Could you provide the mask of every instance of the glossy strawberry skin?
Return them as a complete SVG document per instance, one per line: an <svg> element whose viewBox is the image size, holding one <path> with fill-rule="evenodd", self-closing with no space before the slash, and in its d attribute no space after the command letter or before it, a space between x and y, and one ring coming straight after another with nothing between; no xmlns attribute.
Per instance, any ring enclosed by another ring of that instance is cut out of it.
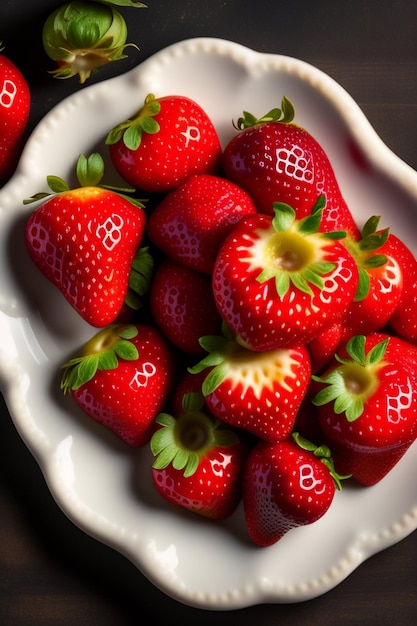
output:
<svg viewBox="0 0 417 626"><path fill-rule="evenodd" d="M402 252L398 239L394 235L390 234L386 242L377 249L377 253L386 257L386 263L380 267L366 269L369 279L369 292L364 299L352 302L348 309L347 314L343 322L343 330L341 339L346 341L351 337L358 334L369 334L381 330L387 323L395 311L400 301L403 289L405 265Z"/></svg>
<svg viewBox="0 0 417 626"><path fill-rule="evenodd" d="M223 422L246 431L262 439L272 442L282 440L289 436L293 428L298 409L307 391L311 370L309 356L305 347L301 346L297 348L279 349L258 353L243 349L236 352L234 356L226 357L224 377L216 389L205 395L207 406L214 415Z"/></svg>
<svg viewBox="0 0 417 626"><path fill-rule="evenodd" d="M243 483L243 506L249 536L254 543L265 548L275 543L293 528L315 522L327 512L334 498L335 484L326 466L312 453L302 449L291 439L276 443L259 442L250 453L245 468Z"/></svg>
<svg viewBox="0 0 417 626"><path fill-rule="evenodd" d="M414 255L411 251L398 237L391 235L395 242L395 254L401 268L403 275L403 286L398 305L395 309L389 320L389 325L395 334L415 345L417 344L417 308L416 304L417 282L417 261Z"/></svg>
<svg viewBox="0 0 417 626"><path fill-rule="evenodd" d="M147 227L147 232L152 242L172 258L194 269L208 274L212 272L217 253L223 241L242 216L256 212L256 207L248 194L235 184L218 176L203 174L190 177L177 189L166 196L150 216Z"/></svg>
<svg viewBox="0 0 417 626"><path fill-rule="evenodd" d="M150 305L154 321L172 343L188 354L198 355L203 352L198 339L204 335L219 334L221 329L221 319L216 307L212 293L210 277L187 267L168 258L161 263L154 275L150 295Z"/></svg>
<svg viewBox="0 0 417 626"><path fill-rule="evenodd" d="M313 295L297 290L290 289L283 297L278 296L274 280L261 283L256 279L264 268L256 259L256 243L261 239L261 235L271 230L271 217L259 214L241 220L225 241L219 252L213 272L213 291L219 311L228 326L244 345L258 351L309 343L321 330L342 317L347 306L353 299L358 283L358 272L356 263L340 241L327 241L325 251L325 259L335 264L335 268L324 277L324 289L312 286Z"/></svg>
<svg viewBox="0 0 417 626"><path fill-rule="evenodd" d="M115 167L123 178L134 187L149 192L165 192L176 188L188 177L194 174L217 172L221 157L221 146L215 127L206 113L195 101L181 96L166 96L158 99L161 106L160 112L154 117L161 129L155 134L144 134L140 146L135 150L128 148L122 139L109 146L110 157Z"/></svg>
<svg viewBox="0 0 417 626"><path fill-rule="evenodd" d="M181 470L177 470L171 465L164 469L152 469L152 478L157 490L168 502L186 509L193 513L215 520L223 520L230 516L235 510L241 499L241 486L242 470L246 454L246 445L239 443L225 448L213 448L205 458L201 460L198 469L192 476L184 478Z"/></svg>
<svg viewBox="0 0 417 626"><path fill-rule="evenodd" d="M376 484L394 467L406 452L417 436L417 349L402 339L390 336L384 359L384 366L378 371L379 385L376 391L366 402L364 412L356 421L349 422L344 413L335 414L332 403L317 407L317 414L320 426L332 452L337 471L342 474L351 474L361 485L370 486ZM366 346L368 350L389 336L384 333L373 333L366 337ZM312 382L312 393L320 388L320 383ZM337 352L339 356L346 357L342 345ZM327 368L326 373L338 365L334 363Z"/></svg>
<svg viewBox="0 0 417 626"><path fill-rule="evenodd" d="M122 308L128 286L128 278L132 261L141 241L145 226L145 213L115 193L96 187L83 187L55 195L36 208L29 217L26 225L25 238L27 249L33 261L44 274L61 292L82 318L95 327L103 327L113 322Z"/></svg>
<svg viewBox="0 0 417 626"><path fill-rule="evenodd" d="M18 68L5 56L0 53L0 187L10 177L16 167L22 144L22 140L27 124L30 112L31 100L30 91L26 80Z"/></svg>
<svg viewBox="0 0 417 626"><path fill-rule="evenodd" d="M173 366L171 353L160 333L151 326L141 324L137 325L138 335L132 340L139 353L139 359L132 361L120 360L116 370L98 370L93 378L71 393L75 401L87 415L108 429L130 446L141 447L148 443L153 430L153 420L162 407L170 392L173 378Z"/></svg>
<svg viewBox="0 0 417 626"><path fill-rule="evenodd" d="M311 210L319 193L325 193L327 202L320 229L327 232L344 230L355 238L360 236L359 230L348 206L343 198L332 167L324 150L310 133L295 124L276 122L264 122L242 130L233 138L225 148L223 153L222 164L226 177L238 184L251 195L259 211L266 214L271 214L273 202L284 202L295 208L299 218L306 216Z"/></svg>

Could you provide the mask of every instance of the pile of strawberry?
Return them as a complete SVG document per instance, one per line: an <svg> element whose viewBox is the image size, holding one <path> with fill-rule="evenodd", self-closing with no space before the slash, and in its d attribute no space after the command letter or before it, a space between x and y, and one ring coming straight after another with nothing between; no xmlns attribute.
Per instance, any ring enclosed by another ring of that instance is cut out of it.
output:
<svg viewBox="0 0 417 626"><path fill-rule="evenodd" d="M328 157L314 138L293 122L294 108L288 99L259 119L246 112L237 121L235 134L223 151L214 125L198 104L182 96L149 97L137 115L108 132L106 141L113 166L132 188L117 190L102 185L103 161L99 154L81 156L76 167L80 187L71 190L60 177L47 178L53 194L37 194L30 199L41 201L26 221L26 245L32 259L88 324L100 329L63 368L62 386L88 415L133 446L150 446L154 456L152 475L156 489L170 502L218 521L230 515L242 499L249 537L260 546L272 545L293 527L314 522L327 512L344 478L369 486L381 481L417 438L417 311L413 301L417 286L417 263L411 251L388 228L380 229L377 215L359 228L341 194ZM136 201L135 189L150 196L147 202Z"/></svg>

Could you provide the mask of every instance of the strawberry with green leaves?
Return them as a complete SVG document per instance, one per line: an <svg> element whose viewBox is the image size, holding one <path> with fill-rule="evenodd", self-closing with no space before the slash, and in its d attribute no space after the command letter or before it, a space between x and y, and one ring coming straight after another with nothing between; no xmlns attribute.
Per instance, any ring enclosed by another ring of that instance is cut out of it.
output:
<svg viewBox="0 0 417 626"><path fill-rule="evenodd" d="M156 488L163 498L174 505L182 507L196 514L216 520L222 520L230 516L236 508L241 498L241 483L244 464L247 454L247 442L238 432L214 419L207 410L201 393L191 392L185 394L183 398L182 411L177 417L163 412L157 416L156 421L159 427L153 435L150 444L154 459L152 470L152 477Z"/></svg>
<svg viewBox="0 0 417 626"><path fill-rule="evenodd" d="M417 349L403 340L383 333L374 333L367 336L359 335L351 338L338 352L333 362L321 376L313 376L315 393L312 402L317 408L317 413L321 428L331 448L337 470L343 473L350 473L359 483L370 486L379 482L399 461L417 436Z"/></svg>
<svg viewBox="0 0 417 626"><path fill-rule="evenodd" d="M249 537L257 546L266 547L272 545L278 541L291 530L300 526L312 524L321 518L328 510L333 502L336 490L341 488L341 477L336 473L329 448L325 445L317 446L294 432L291 437L278 443L259 442L250 453L245 468L243 483L243 499L244 513Z"/></svg>
<svg viewBox="0 0 417 626"><path fill-rule="evenodd" d="M173 365L171 353L164 339L154 327L142 324L115 324L101 330L84 345L79 355L64 363L61 387L65 393L70 393L74 400L88 416L108 429L130 446L139 447L148 443L152 433L154 419L164 405L171 391L173 380Z"/></svg>
<svg viewBox="0 0 417 626"><path fill-rule="evenodd" d="M259 211L271 215L274 202L283 202L297 209L297 218L302 218L308 215L318 195L325 193L327 200L320 229L324 231L344 230L355 238L360 234L351 212L341 193L334 171L325 150L309 132L293 122L295 112L292 102L284 96L280 108L275 108L259 119L245 111L235 124L239 131L224 149L222 161L225 176L239 185L251 195Z"/></svg>
<svg viewBox="0 0 417 626"><path fill-rule="evenodd" d="M59 289L71 305L85 321L96 327L103 327L114 322L122 308L129 289L129 279L132 263L138 251L145 228L145 215L141 203L124 195L124 190L117 190L99 185L104 171L103 159L95 152L87 158L81 155L77 164L77 175L80 186L72 190L60 177L50 176L47 179L53 194L43 193L36 194L25 203L43 199L28 218L25 231L25 241L30 257L43 274Z"/></svg>
<svg viewBox="0 0 417 626"><path fill-rule="evenodd" d="M9 58L1 53L2 46L0 41L0 186L2 186L12 174L17 164L22 146L22 140L30 114L31 98L29 87L23 74Z"/></svg>
<svg viewBox="0 0 417 626"><path fill-rule="evenodd" d="M309 215L301 219L296 219L296 211L287 204L274 203L274 216L257 215L242 219L225 241L219 251L213 273L213 292L221 316L239 342L253 350L260 351L309 343L322 330L342 317L355 295L358 284L358 269L355 261L340 239L345 233L324 233L319 231L325 199L321 195Z"/></svg>
<svg viewBox="0 0 417 626"><path fill-rule="evenodd" d="M359 239L355 240L349 237L343 240L345 245L357 263L359 274L358 286L354 299L348 306L343 319L331 324L315 337L309 344L309 348L313 366L313 371L317 372L332 358L340 343L348 341L351 337L361 334L365 335L379 331L385 327L396 310L402 297L404 280L407 265L403 253L403 244L387 229L377 230L379 222L379 216L373 216L365 223Z"/></svg>
<svg viewBox="0 0 417 626"><path fill-rule="evenodd" d="M220 420L268 441L277 441L286 438L292 431L298 409L307 391L310 380L311 369L308 351L304 346L283 348L259 352L252 351L238 344L225 326L224 335L202 337L200 343L209 354L188 370L192 373L200 376L202 372L207 372L202 384L202 391L209 410Z"/></svg>
<svg viewBox="0 0 417 626"><path fill-rule="evenodd" d="M221 177L208 174L191 176L177 189L166 195L150 216L147 226L147 233L154 244L175 260L194 269L208 274L212 272L218 250L226 237L242 216L256 213L256 207L248 194L235 184Z"/></svg>
<svg viewBox="0 0 417 626"><path fill-rule="evenodd" d="M149 192L166 192L179 186L185 179L194 174L216 173L221 159L221 146L215 127L202 107L192 100L182 96L166 96L156 99L152 93L146 97L144 105L137 114L119 124L108 133L106 140L112 162L119 173L128 183L139 189Z"/></svg>
<svg viewBox="0 0 417 626"><path fill-rule="evenodd" d="M373 216L364 225L360 239L354 241L348 238L343 241L357 262L359 270L359 284L354 300L349 307L343 323L343 339L347 340L352 336L360 334L366 335L382 329L391 317L399 304L403 287L403 270L397 238L390 233L388 228L378 231L379 216Z"/></svg>
<svg viewBox="0 0 417 626"><path fill-rule="evenodd" d="M151 311L155 322L172 344L188 354L201 354L203 350L199 342L201 336L220 333L221 329L221 319L216 307L213 296L209 277L167 257L158 267L153 278L149 299Z"/></svg>

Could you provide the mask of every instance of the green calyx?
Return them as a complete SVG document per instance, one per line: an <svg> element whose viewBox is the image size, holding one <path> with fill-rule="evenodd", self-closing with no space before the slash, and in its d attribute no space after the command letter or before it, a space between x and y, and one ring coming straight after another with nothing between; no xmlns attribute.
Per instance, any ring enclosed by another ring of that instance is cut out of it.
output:
<svg viewBox="0 0 417 626"><path fill-rule="evenodd" d="M112 370L118 368L119 360L132 361L139 359L137 348L131 340L139 334L137 328L133 325L110 325L99 332L84 345L80 356L71 359L61 366L64 371L61 381L61 388L65 392L74 391L93 378L98 370Z"/></svg>
<svg viewBox="0 0 417 626"><path fill-rule="evenodd" d="M312 400L314 406L322 406L334 401L333 409L336 414L345 413L346 419L350 422L355 421L363 414L366 402L376 391L379 385L378 372L385 364L384 358L389 339L389 337L381 341L367 352L365 348L366 339L365 335L357 335L349 340L346 346L346 350L350 358L344 360L336 354L334 358L341 364L322 377L313 375L312 378L317 382L327 385L318 392Z"/></svg>
<svg viewBox="0 0 417 626"><path fill-rule="evenodd" d="M183 471L184 477L190 477L196 472L201 460L213 449L219 447L227 447L238 443L238 438L232 429L226 428L219 420L214 420L204 412L204 397L199 393L184 394L183 403L183 412L178 419L166 413L160 413L155 420L162 428L158 429L151 438L150 445L154 458L153 468L161 470L172 464L175 470Z"/></svg>
<svg viewBox="0 0 417 626"><path fill-rule="evenodd" d="M104 161L99 153L92 153L90 156L80 155L76 164L76 175L80 187L85 187L92 186L113 191L139 208L144 208L143 201L137 199L125 194L134 193L136 189L130 188L123 188L107 185L100 184L104 174ZM48 175L46 179L48 186L52 193L48 192L40 192L35 194L29 198L23 200L23 204L29 204L46 198L54 194L58 194L70 191L72 189L67 182L60 177L53 175Z"/></svg>
<svg viewBox="0 0 417 626"><path fill-rule="evenodd" d="M311 214L299 220L296 219L296 214L293 208L287 204L277 202L273 204L274 216L272 222L274 233L267 241L264 248L264 269L257 277L257 281L261 283L274 278L278 295L282 298L292 286L299 290L313 296L311 285L323 290L324 283L322 276L330 272L335 268L335 264L317 257L317 237L324 239L339 239L347 236L344 231L325 233L318 232L323 209L325 205L325 195L320 195L312 210Z"/></svg>
<svg viewBox="0 0 417 626"><path fill-rule="evenodd" d="M261 124L273 122L290 123L293 121L295 114L294 104L284 95L281 102L281 108L273 108L260 118L258 118L249 112L243 110L243 116L238 118L237 122L233 122L234 127L238 130L243 130Z"/></svg>
<svg viewBox="0 0 417 626"><path fill-rule="evenodd" d="M129 46L138 47L133 44L126 43L127 37L127 28L126 23L120 12L111 5L130 6L135 6L135 3L119 1L99 2L84 0L76 0L65 4L49 15L43 27L42 36L43 45L46 53L51 59L57 62L59 67L50 73L55 77L65 79L78 75L82 84L90 77L92 71L111 62L125 58L124 49ZM136 3L137 7L143 3Z"/></svg>
<svg viewBox="0 0 417 626"><path fill-rule="evenodd" d="M144 106L139 111L136 116L121 123L111 130L108 134L105 141L106 145L113 145L123 138L123 142L127 148L134 151L138 149L142 141L143 133L150 134L155 134L159 132L160 128L159 123L154 118L160 111L161 106L159 101L155 99L154 94L148 94L144 102Z"/></svg>
<svg viewBox="0 0 417 626"><path fill-rule="evenodd" d="M200 338L199 342L202 347L208 354L193 366L188 368L189 373L197 374L209 368L210 370L203 382L202 387L202 392L204 397L215 391L226 377L230 366L231 361L242 359L246 362L251 356L256 357L256 353L252 354L250 351L238 344L231 334L228 328L223 323L223 335L219 336L215 335L208 335Z"/></svg>
<svg viewBox="0 0 417 626"><path fill-rule="evenodd" d="M128 291L125 300L125 304L131 309L136 311L143 307L142 297L146 294L150 287L153 274L154 264L153 256L149 252L149 246L139 248L132 262L128 282Z"/></svg>
<svg viewBox="0 0 417 626"><path fill-rule="evenodd" d="M380 231L376 231L380 220L380 216L372 216L367 221L362 229L361 238L357 241L352 240L348 237L345 241L345 245L357 263L359 274L359 280L357 289L354 300L357 302L364 300L369 293L370 283L370 279L368 271L381 267L386 264L387 260L386 255L378 253L379 248L384 245L389 236L390 229L386 228Z"/></svg>
<svg viewBox="0 0 417 626"><path fill-rule="evenodd" d="M342 485L341 481L350 478L352 475L341 475L336 472L331 452L327 445L322 445L318 446L305 438L297 432L293 432L291 436L293 439L301 449L311 452L325 465L334 481L337 489L342 490Z"/></svg>

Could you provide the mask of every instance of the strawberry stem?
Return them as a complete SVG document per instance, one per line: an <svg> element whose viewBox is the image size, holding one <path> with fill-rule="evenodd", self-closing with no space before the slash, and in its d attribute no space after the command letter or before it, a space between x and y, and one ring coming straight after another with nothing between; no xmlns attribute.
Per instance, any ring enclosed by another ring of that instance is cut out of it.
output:
<svg viewBox="0 0 417 626"><path fill-rule="evenodd" d="M154 421L162 427L153 434L150 443L151 450L155 458L153 464L153 469L163 469L172 464L175 470L183 471L184 477L192 476L197 470L201 459L205 457L210 450L216 447L227 447L238 442L238 437L232 429L225 427L219 420L214 420L204 412L204 399L200 393L184 394L183 405L184 412L177 418L165 413L160 413Z"/></svg>
<svg viewBox="0 0 417 626"><path fill-rule="evenodd" d="M378 387L378 370L385 365L384 357L389 339L385 339L377 344L366 353L365 346L366 338L361 334L350 339L345 347L350 359L343 359L336 355L334 356L340 365L321 377L313 375L312 379L327 386L318 392L312 400L314 406L321 406L334 401L333 409L336 414L345 413L346 419L351 422L359 418L363 413L367 399L374 394Z"/></svg>
<svg viewBox="0 0 417 626"><path fill-rule="evenodd" d="M273 122L290 123L293 121L295 114L294 104L284 95L281 102L281 108L274 108L260 118L256 118L253 114L243 110L243 116L238 118L237 123L233 122L233 126L238 130L243 130L259 124Z"/></svg>
<svg viewBox="0 0 417 626"><path fill-rule="evenodd" d="M297 432L293 432L291 436L301 449L312 452L327 468L330 474L333 479L338 490L342 490L342 485L341 481L350 478L352 474L346 475L341 475L336 472L331 452L327 445L322 445L318 446L305 438Z"/></svg>
<svg viewBox="0 0 417 626"><path fill-rule="evenodd" d="M137 328L133 325L110 325L93 336L83 347L80 355L62 364L63 374L61 381L61 389L66 393L77 389L93 378L98 370L109 370L118 368L119 360L132 361L138 359L139 355L136 346L130 341L139 334Z"/></svg>

